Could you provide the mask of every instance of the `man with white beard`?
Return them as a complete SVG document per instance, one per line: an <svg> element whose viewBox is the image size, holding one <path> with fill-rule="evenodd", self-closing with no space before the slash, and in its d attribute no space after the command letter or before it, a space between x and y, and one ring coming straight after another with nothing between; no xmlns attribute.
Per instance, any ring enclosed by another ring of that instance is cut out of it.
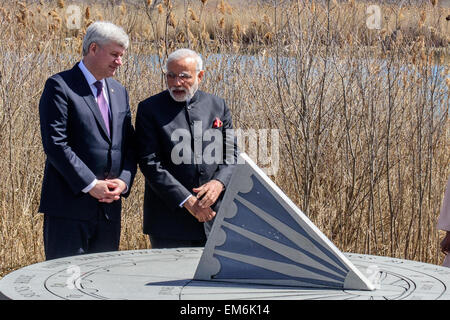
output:
<svg viewBox="0 0 450 320"><path fill-rule="evenodd" d="M167 248L204 246L206 238L218 209L226 187L229 182L237 157L236 139L227 135L232 128L231 114L223 99L197 89L204 76L202 58L195 52L188 49L179 49L169 55L166 63L165 74L168 89L139 103L136 118L136 135L139 166L145 178L144 213L143 232L148 234L153 248Z"/></svg>

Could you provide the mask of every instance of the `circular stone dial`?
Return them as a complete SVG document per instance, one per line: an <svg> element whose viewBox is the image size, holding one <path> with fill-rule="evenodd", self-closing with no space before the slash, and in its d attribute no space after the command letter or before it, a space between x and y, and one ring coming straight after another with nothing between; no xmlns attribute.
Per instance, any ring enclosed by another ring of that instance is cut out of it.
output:
<svg viewBox="0 0 450 320"><path fill-rule="evenodd" d="M70 299L74 300L89 299L140 299L201 300L212 299L216 300L227 299L285 299L289 300L302 299L331 300L348 299L427 299L450 299L450 294L447 289L450 285L450 268L418 262L387 257L345 253L349 260L371 280L376 284L377 289L372 291L346 290L289 287L192 280L203 250L202 248L184 248L180 249L162 249L122 251L75 256L47 261L31 265L12 272L0 280L0 292L8 299Z"/></svg>

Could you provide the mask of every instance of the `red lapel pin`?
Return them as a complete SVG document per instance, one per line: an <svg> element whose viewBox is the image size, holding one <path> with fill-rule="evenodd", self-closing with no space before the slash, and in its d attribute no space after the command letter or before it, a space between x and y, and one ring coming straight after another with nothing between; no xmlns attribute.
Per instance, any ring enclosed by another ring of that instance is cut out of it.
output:
<svg viewBox="0 0 450 320"><path fill-rule="evenodd" d="M218 117L216 117L213 123L213 126L211 127L216 128L222 127L223 123Z"/></svg>

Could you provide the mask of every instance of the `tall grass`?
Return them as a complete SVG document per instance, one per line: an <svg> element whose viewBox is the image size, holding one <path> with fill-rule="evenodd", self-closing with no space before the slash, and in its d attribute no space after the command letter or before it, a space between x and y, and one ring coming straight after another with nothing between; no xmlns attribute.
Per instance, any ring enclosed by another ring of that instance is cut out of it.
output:
<svg viewBox="0 0 450 320"><path fill-rule="evenodd" d="M355 1L266 1L258 6L249 3L203 0L177 1L159 0L113 4L113 0L99 4L80 2L82 28L74 30L68 28L67 4L61 1L39 3L11 2L0 9L0 159L0 276L20 267L43 260L42 231L42 215L37 213L45 156L42 149L39 130L38 102L46 77L73 66L80 58L82 38L86 28L93 20L104 19L122 25L130 35L131 43L117 77L129 90L133 119L139 101L164 89L161 68L169 52L180 47L190 47L200 52L206 61L206 75L201 89L225 97L232 112L235 127L245 129L276 128L280 133L280 168L273 179L282 189L341 250L404 258L440 264L438 231L435 225L449 171L450 149L449 101L450 69L448 46L450 26L446 19L450 10L425 2L419 5L409 4L401 8L392 4L381 4L383 21L381 30L369 30L366 25L366 3ZM138 172L130 197L124 201L120 250L148 248L152 245L142 233L143 176Z"/></svg>

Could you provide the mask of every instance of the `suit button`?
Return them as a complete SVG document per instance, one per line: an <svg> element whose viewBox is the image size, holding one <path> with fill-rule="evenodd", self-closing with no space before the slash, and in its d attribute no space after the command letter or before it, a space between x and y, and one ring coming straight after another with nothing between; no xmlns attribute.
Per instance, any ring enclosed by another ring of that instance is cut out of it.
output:
<svg viewBox="0 0 450 320"><path fill-rule="evenodd" d="M191 121L190 124L192 127L194 125L194 121Z"/></svg>

